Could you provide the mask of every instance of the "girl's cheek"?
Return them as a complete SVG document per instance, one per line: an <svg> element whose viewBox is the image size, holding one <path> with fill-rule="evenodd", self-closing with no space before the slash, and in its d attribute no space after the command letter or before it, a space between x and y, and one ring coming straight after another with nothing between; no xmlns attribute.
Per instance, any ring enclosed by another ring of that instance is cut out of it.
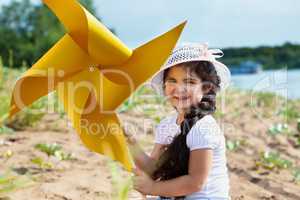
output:
<svg viewBox="0 0 300 200"><path fill-rule="evenodd" d="M196 88L191 88L190 92L189 90L189 95L193 98L191 98L193 102L193 103L197 103L200 102L203 96L202 88L200 87L194 87Z"/></svg>
<svg viewBox="0 0 300 200"><path fill-rule="evenodd" d="M172 96L172 95L174 92L174 87L168 86L167 88L166 86L165 93L167 96Z"/></svg>

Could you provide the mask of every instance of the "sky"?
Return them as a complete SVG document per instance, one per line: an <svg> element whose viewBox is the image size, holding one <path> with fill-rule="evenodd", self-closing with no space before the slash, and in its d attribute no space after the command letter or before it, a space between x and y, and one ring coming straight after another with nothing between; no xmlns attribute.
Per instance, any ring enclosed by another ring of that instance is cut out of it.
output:
<svg viewBox="0 0 300 200"><path fill-rule="evenodd" d="M104 24L115 29L118 36L125 44L132 48L136 47L153 38L167 31L185 20L189 21L180 39L181 42L208 42L209 46L224 48L225 47L240 47L248 46L252 47L264 45L272 46L276 45L280 45L286 42L300 43L300 27L299 23L300 15L300 0L188 0L184 1L174 0L94 0L98 14ZM0 4L7 3L11 0L0 0Z"/></svg>

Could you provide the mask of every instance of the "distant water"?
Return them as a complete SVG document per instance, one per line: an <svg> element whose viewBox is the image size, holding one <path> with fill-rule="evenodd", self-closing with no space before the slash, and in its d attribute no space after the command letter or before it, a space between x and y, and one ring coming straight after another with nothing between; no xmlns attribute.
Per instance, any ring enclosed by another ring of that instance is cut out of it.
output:
<svg viewBox="0 0 300 200"><path fill-rule="evenodd" d="M250 74L232 75L232 79L231 86L237 88L250 90L257 91L269 91L281 95L290 99L300 99L300 69L294 70L278 69L280 70L267 70L260 73L254 74Z"/></svg>

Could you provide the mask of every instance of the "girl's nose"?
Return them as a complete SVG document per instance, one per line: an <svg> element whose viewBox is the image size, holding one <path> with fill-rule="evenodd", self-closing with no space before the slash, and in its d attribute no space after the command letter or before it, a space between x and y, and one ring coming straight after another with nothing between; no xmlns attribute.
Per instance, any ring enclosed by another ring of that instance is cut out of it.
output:
<svg viewBox="0 0 300 200"><path fill-rule="evenodd" d="M187 92L187 88L185 84L177 84L175 89L178 94L183 94Z"/></svg>

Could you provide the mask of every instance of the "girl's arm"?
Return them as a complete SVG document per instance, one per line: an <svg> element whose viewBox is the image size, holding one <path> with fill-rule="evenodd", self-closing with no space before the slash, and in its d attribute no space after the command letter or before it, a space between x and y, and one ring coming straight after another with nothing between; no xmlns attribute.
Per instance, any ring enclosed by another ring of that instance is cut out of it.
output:
<svg viewBox="0 0 300 200"><path fill-rule="evenodd" d="M163 151L165 147L166 146L161 144L155 143L155 144L150 156L147 155L140 146L137 142L136 139L131 136L132 137L129 137L127 141L128 141L129 149L133 157L135 163L137 167L145 172L149 175L154 171L155 167L155 162L156 162Z"/></svg>
<svg viewBox="0 0 300 200"><path fill-rule="evenodd" d="M148 194L158 196L165 196L170 197L186 195L196 192L202 189L203 186L206 182L209 172L211 168L212 158L212 149L195 149L190 152L189 165L189 170L188 175L181 176L176 178L164 181L158 181L156 182L152 180L144 175L140 174L140 176L136 177L135 182L135 189L139 191L144 194Z"/></svg>

